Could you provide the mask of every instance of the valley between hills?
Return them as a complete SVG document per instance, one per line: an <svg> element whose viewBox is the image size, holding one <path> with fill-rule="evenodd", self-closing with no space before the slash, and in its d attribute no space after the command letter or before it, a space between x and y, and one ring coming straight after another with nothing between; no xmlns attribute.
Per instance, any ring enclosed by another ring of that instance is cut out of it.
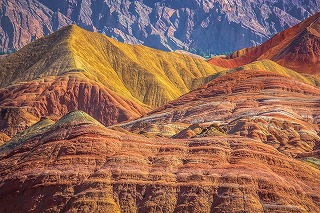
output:
<svg viewBox="0 0 320 213"><path fill-rule="evenodd" d="M101 34L87 31L75 25L70 25L25 46L15 53L0 57L0 201L0 212L291 212L320 212L320 12L297 25L279 33L259 46L239 50L227 56L217 56L207 60L182 52L166 52L139 45L124 44Z"/></svg>

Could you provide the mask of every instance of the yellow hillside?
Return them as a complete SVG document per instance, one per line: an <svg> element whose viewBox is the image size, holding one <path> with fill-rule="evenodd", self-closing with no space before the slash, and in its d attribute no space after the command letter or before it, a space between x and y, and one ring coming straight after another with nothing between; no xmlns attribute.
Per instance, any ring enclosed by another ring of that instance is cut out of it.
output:
<svg viewBox="0 0 320 213"><path fill-rule="evenodd" d="M73 25L61 30L47 37L41 39L27 46L15 54L0 60L0 65L5 65L0 68L0 81L0 86L5 86L9 84L50 76L62 75L71 72L80 72L89 78L96 80L126 99L133 100L138 103L152 107L160 106L180 96L201 85L202 81L194 83L195 79L211 75L224 69L212 65L203 60L180 54L161 51L139 45L130 45L118 42L101 34L89 32Z"/></svg>
<svg viewBox="0 0 320 213"><path fill-rule="evenodd" d="M153 107L160 106L167 102L176 98L196 88L197 85L191 85L194 79L210 75L224 69L209 64L203 60L180 54L161 51L139 45L130 45L118 42L101 34L88 32L78 27L72 26L69 41L70 48L73 53L76 67L85 71L85 73L89 78L93 78L107 86L120 95L130 98L133 97L143 103Z"/></svg>
<svg viewBox="0 0 320 213"><path fill-rule="evenodd" d="M242 70L260 70L269 71L289 77L293 78L297 80L308 84L317 85L318 79L317 77L304 75L298 73L293 70L284 67L271 60L266 59L264 60L255 61L249 64L232 69L227 70L223 70L210 76L209 76L202 78L197 79L194 81L207 82L219 76L225 75L225 74L234 72Z"/></svg>

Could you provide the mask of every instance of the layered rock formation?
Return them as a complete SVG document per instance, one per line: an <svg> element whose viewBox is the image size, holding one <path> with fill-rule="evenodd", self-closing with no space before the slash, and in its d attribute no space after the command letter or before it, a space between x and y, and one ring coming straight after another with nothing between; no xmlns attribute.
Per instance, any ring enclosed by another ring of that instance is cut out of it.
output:
<svg viewBox="0 0 320 213"><path fill-rule="evenodd" d="M319 212L319 201L320 171L299 161L286 157L270 146L246 138L234 136L181 140L163 139L150 139L124 134L107 129L89 116L81 112L71 112L54 124L49 124L37 132L29 133L18 146L8 147L1 152L0 169L0 201L7 204L0 206L0 212L45 212L49 211L78 212L208 212Z"/></svg>
<svg viewBox="0 0 320 213"><path fill-rule="evenodd" d="M0 200L0 212L291 212L320 212L320 132L319 125L320 81L318 76L302 74L270 60L248 60L249 64L234 63L231 70L214 66L201 59L178 53L168 53L141 46L126 45L96 33L90 33L75 26L71 26L33 43L14 54L0 58ZM317 29L314 24L315 16L293 29L301 32L303 25L308 30ZM230 58L252 57L250 50L258 52L259 48L235 52ZM228 67L231 59L220 59L223 67ZM277 48L282 46L272 39L269 44ZM291 41L278 39L289 44L285 49L293 45ZM303 34L302 40L309 39L309 35ZM290 51L282 58L290 57ZM74 11L68 7L71 15Z"/></svg>
<svg viewBox="0 0 320 213"><path fill-rule="evenodd" d="M63 115L73 110L78 109L85 111L89 113L105 125L109 125L124 121L130 120L139 117L148 111L140 105L136 103L118 96L113 92L104 86L94 81L90 80L75 73L73 74L70 73L61 77L47 77L39 80L35 80L25 83L21 83L0 89L0 96L2 100L0 103L1 106L8 106L22 109L27 106L25 110L38 118L44 116L48 116L55 120L59 119Z"/></svg>
<svg viewBox="0 0 320 213"><path fill-rule="evenodd" d="M36 0L29 0L25 1L17 0L1 0L0 18L1 22L0 27L0 33L1 37L0 42L0 52L6 52L15 49L19 49L33 41L37 39L55 31L62 27L72 23L72 21L60 12L53 11L44 5L40 2Z"/></svg>
<svg viewBox="0 0 320 213"><path fill-rule="evenodd" d="M71 72L78 73L94 81L99 82L120 96L131 100L141 104L145 104L151 107L160 106L165 103L178 97L202 84L196 79L213 74L223 69L209 64L202 60L181 54L175 53L168 53L142 46L128 45L118 42L101 34L88 32L74 25L71 25L45 38L40 39L17 52L0 59L0 86L3 87L16 83L33 80L39 78L44 78L49 76L66 75Z"/></svg>
<svg viewBox="0 0 320 213"><path fill-rule="evenodd" d="M320 13L318 13L307 19L301 23L276 35L271 39L259 46L240 50L232 54L226 58L216 57L209 60L210 63L227 68L233 68L244 65L257 60L268 59L272 60L284 66L295 70L301 73L314 74L319 74L320 70Z"/></svg>
<svg viewBox="0 0 320 213"><path fill-rule="evenodd" d="M216 78L205 85L159 108L143 118L122 125L122 127L139 132L136 127L144 127L145 123L150 123L163 125L167 123L206 124L198 130L195 128L187 129L183 132L177 135L178 138L201 137L232 134L252 138L271 145L287 155L294 156L301 153L311 152L319 149L320 144L319 131L319 101L320 89L314 86L298 81L293 78L272 72L259 70L239 70Z"/></svg>
<svg viewBox="0 0 320 213"><path fill-rule="evenodd" d="M10 137L11 137L24 130L34 124L39 120L38 118L29 113L27 107L3 107L5 108L0 108L0 132Z"/></svg>
<svg viewBox="0 0 320 213"><path fill-rule="evenodd" d="M225 1L221 0L190 0L186 2L167 0L158 0L154 1L144 0L135 1L123 0L112 1L108 0L63 0L58 3L48 0L2 0L0 14L2 22L0 30L1 34L1 49L20 48L37 37L51 33L60 27L73 22L86 29L98 31L127 43L142 44L160 49L167 50L187 49L201 54L230 52L242 48L259 44L279 32L295 24L320 10L320 5L318 0L300 1L276 0L258 1L252 0L248 1L240 0Z"/></svg>
<svg viewBox="0 0 320 213"><path fill-rule="evenodd" d="M72 110L80 109L90 114L105 125L110 125L142 116L150 109L168 102L195 88L203 82L205 77L224 69L207 64L204 60L176 53L167 53L157 50L141 46L126 45L100 34L88 32L74 25L71 25L47 37L38 40L25 47L16 53L0 58L0 107L4 108L13 107L18 110L22 109L39 119L43 116L47 116L55 120ZM5 127L1 127L0 131L11 137L25 128L22 129L12 122ZM4 128L18 128L19 131L8 132ZM23 125L27 127L31 125Z"/></svg>

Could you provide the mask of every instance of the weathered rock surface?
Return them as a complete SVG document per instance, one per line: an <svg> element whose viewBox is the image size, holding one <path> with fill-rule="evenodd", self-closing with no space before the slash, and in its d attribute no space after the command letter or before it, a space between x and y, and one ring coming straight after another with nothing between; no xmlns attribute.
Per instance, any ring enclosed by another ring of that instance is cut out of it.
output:
<svg viewBox="0 0 320 213"><path fill-rule="evenodd" d="M202 60L181 54L175 53L169 53L142 46L124 44L116 41L101 34L88 32L74 25L71 25L47 37L38 40L25 47L16 53L0 58L0 86L3 87L16 83L52 76L63 75L69 72L74 72L81 73L90 79L99 82L123 98L152 107L160 106L201 85L201 83L196 79L213 74L223 69L209 64Z"/></svg>
<svg viewBox="0 0 320 213"><path fill-rule="evenodd" d="M319 116L320 89L314 86L298 81L293 78L268 71L256 70L240 70L216 78L205 85L163 106L152 112L147 116L122 125L130 130L135 127L141 126L145 123L149 123L165 125L166 123L177 122L188 124L196 124L209 123L195 132L195 128L187 129L175 136L180 138L199 137L226 134L238 135L255 139L273 146L283 153L291 156L295 156L300 153L310 152L319 149L320 142L319 131Z"/></svg>
<svg viewBox="0 0 320 213"><path fill-rule="evenodd" d="M19 107L21 108L9 106L11 107L6 107L2 106L1 108L0 106L0 132L4 134L2 136L3 141L7 141L4 139L8 139L9 138L4 135L11 137L24 130L34 124L39 120L38 118L29 113L27 107Z"/></svg>
<svg viewBox="0 0 320 213"><path fill-rule="evenodd" d="M191 0L182 2L169 0L137 0L133 1L125 0L64 0L57 2L49 0L2 0L1 4L0 17L2 21L1 28L1 45L2 49L15 48L20 48L34 38L51 33L60 27L73 22L86 29L98 31L127 43L142 44L152 47L165 50L190 49L200 54L229 52L246 47L250 47L261 43L277 33L295 24L320 10L320 4L318 0L299 1L277 0L255 1L233 0L229 1L219 0Z"/></svg>
<svg viewBox="0 0 320 213"><path fill-rule="evenodd" d="M15 49L19 49L24 46L28 44L36 39L53 32L57 30L62 27L72 23L72 21L61 13L50 9L37 0L1 0L0 17L1 22L0 27L0 52L5 52L9 50Z"/></svg>
<svg viewBox="0 0 320 213"><path fill-rule="evenodd" d="M47 116L55 120L72 110L82 110L88 113L106 126L140 117L152 108L164 104L201 85L203 78L224 69L209 64L203 60L177 53L168 53L142 46L127 45L116 41L101 34L88 32L74 25L71 25L55 33L40 39L26 46L17 52L0 58L0 108L15 107L18 111L23 110L37 118L28 120L36 122L43 116ZM19 124L15 123L8 124L6 120L0 119L0 130L11 137L29 126L23 122Z"/></svg>
<svg viewBox="0 0 320 213"><path fill-rule="evenodd" d="M0 170L0 202L7 205L0 205L0 212L24 212L28 211L39 212L137 212L208 212L212 211L219 212L318 212L320 207L319 199L320 170L288 157L280 153L272 147L251 139L235 136L180 140L166 139L147 139L142 137L132 136L107 129L83 112L71 112L54 124L48 126L46 130L25 138L18 146L1 151Z"/></svg>
<svg viewBox="0 0 320 213"><path fill-rule="evenodd" d="M209 60L210 63L227 68L233 68L244 65L257 60L270 59L284 66L292 69L301 73L314 74L320 74L320 13L318 13L307 19L301 23L278 34L266 42L259 46L245 49L236 52L232 54L227 58L215 57Z"/></svg>
<svg viewBox="0 0 320 213"><path fill-rule="evenodd" d="M0 132L0 146L1 146L6 142L10 140L10 137L4 133L2 132Z"/></svg>
<svg viewBox="0 0 320 213"><path fill-rule="evenodd" d="M59 119L62 115L74 110L83 110L90 114L105 125L110 125L125 121L134 119L146 114L147 110L140 105L120 97L101 84L91 80L77 73L69 73L69 74L58 77L53 76L18 84L0 89L0 106L7 107L14 107L18 109L22 109L27 106L26 111L31 114L39 118L44 116L48 116L55 120ZM18 125L22 126L22 123L15 122L14 126L16 129ZM11 137L16 134L10 134ZM29 119L28 122L33 121Z"/></svg>

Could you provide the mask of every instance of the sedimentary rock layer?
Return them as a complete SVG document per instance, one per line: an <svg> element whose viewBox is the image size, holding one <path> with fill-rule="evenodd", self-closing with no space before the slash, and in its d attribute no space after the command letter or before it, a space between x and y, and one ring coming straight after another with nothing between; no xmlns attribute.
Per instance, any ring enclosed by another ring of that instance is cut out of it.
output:
<svg viewBox="0 0 320 213"><path fill-rule="evenodd" d="M7 204L0 206L1 212L22 212L31 211L38 212L53 211L76 212L176 212L212 212L276 212L319 212L319 201L320 171L299 161L285 156L272 147L251 139L235 136L177 140L169 139L150 139L124 134L107 129L83 112L71 112L54 124L49 124L26 136L16 144L1 151L0 170L0 201Z"/></svg>
<svg viewBox="0 0 320 213"><path fill-rule="evenodd" d="M320 139L318 135L319 131L319 116L320 89L312 85L301 82L289 77L268 71L256 70L240 70L216 78L208 83L189 93L151 112L145 117L122 125L122 127L138 132L145 129L146 124L150 123L163 125L167 123L205 124L203 128L197 133L185 133L179 136L188 137L204 137L212 135L225 135L229 134L242 136L256 139L273 146L282 152L291 156L295 156L300 153L308 152L319 149Z"/></svg>

